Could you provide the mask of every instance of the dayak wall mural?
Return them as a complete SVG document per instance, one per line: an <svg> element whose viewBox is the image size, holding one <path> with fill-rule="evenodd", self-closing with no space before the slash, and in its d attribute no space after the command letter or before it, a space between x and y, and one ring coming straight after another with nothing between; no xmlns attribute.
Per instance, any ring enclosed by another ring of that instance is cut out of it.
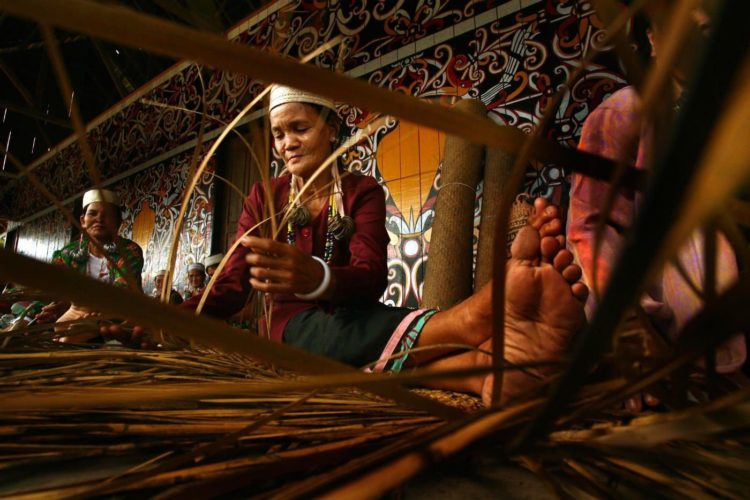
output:
<svg viewBox="0 0 750 500"><path fill-rule="evenodd" d="M191 157L191 152L178 155L118 183L114 187L121 195L124 207L122 233L140 244L144 251L143 283L145 292L153 291L153 277L157 271L166 267L172 236L177 229L176 224L186 187ZM214 172L215 168L213 160L200 179L190 198L185 219L180 231L180 241L175 265L174 282L175 288L181 291L186 286L187 266L195 262L201 262L209 255L214 221L213 217L215 193Z"/></svg>
<svg viewBox="0 0 750 500"><path fill-rule="evenodd" d="M336 35L344 35L346 43L320 55L311 63L366 80L374 85L447 104L462 98L482 101L491 120L529 132L537 125L545 105L587 53L594 49L603 51L566 92L547 137L574 148L583 122L589 111L626 82L612 52L600 44L605 32L588 1L537 1L450 0L389 1L285 0L274 2L229 33L230 38L260 48L270 49L291 57L301 57ZM238 110L264 87L247 77L183 64L161 82L156 83L102 120L91 132L91 139L105 175L113 176L173 150L198 137L203 99L210 116L202 122L207 132L234 118ZM353 171L379 179L388 195L388 228L391 235L390 260L390 285L383 300L394 305L416 305L420 297L445 138L443 134L392 118L368 139L347 153L344 161ZM88 180L75 144L36 164L35 171L61 198L82 191ZM531 194L565 198L565 171L558 165L529 164L523 190ZM29 186L19 189L14 210L25 217L47 206ZM361 110L342 103L338 112L352 132L377 117L369 110ZM162 185L160 196L179 199L180 182ZM164 242L170 225L155 226L158 241ZM152 186L160 183L158 170L144 172ZM211 220L210 203L205 203L206 211L193 214ZM199 252L188 249L182 258L184 263ZM478 219L482 200L480 186L475 213ZM201 231L211 231L210 224L196 221ZM156 270L161 264L148 263L149 270ZM270 167L274 173L281 167L274 163ZM151 211L158 206L149 201Z"/></svg>

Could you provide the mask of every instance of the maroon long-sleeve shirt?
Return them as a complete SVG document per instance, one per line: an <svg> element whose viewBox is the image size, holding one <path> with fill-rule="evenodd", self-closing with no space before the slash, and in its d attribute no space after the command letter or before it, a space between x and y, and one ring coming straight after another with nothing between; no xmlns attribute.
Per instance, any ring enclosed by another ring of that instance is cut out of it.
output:
<svg viewBox="0 0 750 500"><path fill-rule="evenodd" d="M291 294L273 294L271 330L271 340L282 341L284 329L291 318L302 311L317 307L330 310L337 306L374 303L381 297L387 284L387 245L389 240L385 227L385 192L371 176L346 175L342 177L344 213L353 218L355 226L354 235L347 241L335 241L330 266L336 288L330 301L304 301ZM249 250L240 245L231 256L208 296L203 310L206 314L221 318L227 318L239 311L245 304L252 288L249 282L251 268L244 259ZM309 226L295 228L295 245L306 254L323 258L327 225L327 203ZM238 225L236 239L268 216L264 208L266 201L265 191L261 183L256 183L246 199ZM284 175L270 180L276 215L279 221L288 202L290 182L289 175ZM265 222L251 233L255 236L270 235L270 222ZM196 298L186 302L183 306L195 309L200 299ZM279 241L287 241L287 231L284 226L279 236Z"/></svg>

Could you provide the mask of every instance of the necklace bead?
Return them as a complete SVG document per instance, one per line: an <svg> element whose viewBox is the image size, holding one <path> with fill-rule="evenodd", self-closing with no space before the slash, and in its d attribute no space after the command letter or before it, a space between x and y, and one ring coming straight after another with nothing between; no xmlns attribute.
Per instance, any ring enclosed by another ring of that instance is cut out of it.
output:
<svg viewBox="0 0 750 500"><path fill-rule="evenodd" d="M296 239L296 231L297 227L308 225L311 218L309 212L305 207L294 204L295 195L294 182L294 178L292 178L289 194L288 205L290 213L287 225L287 243L291 245L295 245ZM337 218L339 216L335 207L336 203L334 194L332 191L329 196L329 200L327 212L327 226L324 251L324 258L325 262L330 264L333 256L334 244L335 237L332 229L335 225L333 222L335 213ZM297 214L303 211L307 213L307 220ZM299 222L305 222L303 225Z"/></svg>

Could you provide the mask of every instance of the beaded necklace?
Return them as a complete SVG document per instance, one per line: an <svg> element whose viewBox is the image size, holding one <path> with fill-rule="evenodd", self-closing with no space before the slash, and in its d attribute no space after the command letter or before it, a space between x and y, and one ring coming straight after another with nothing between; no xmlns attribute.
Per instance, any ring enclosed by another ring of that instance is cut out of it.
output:
<svg viewBox="0 0 750 500"><path fill-rule="evenodd" d="M336 200L333 191L329 195L329 200L327 212L327 226L324 251L324 260L330 264L333 254L334 234L331 228L335 225L334 221L338 214L336 204ZM287 243L291 245L295 245L296 237L295 233L297 225L308 225L310 217L308 212L306 217L307 222L303 224L299 221L299 217L289 216L287 226ZM296 189L290 189L289 194L288 206L291 207L296 196ZM303 207L295 207L296 210L307 210ZM292 187L295 183L293 177L292 179Z"/></svg>
<svg viewBox="0 0 750 500"><path fill-rule="evenodd" d="M336 164L334 164L331 171L334 180L329 197L324 255L325 262L331 263L334 247L334 240L342 241L349 238L353 235L355 227L353 219L344 213L343 195L341 178ZM311 224L310 213L305 207L295 203L299 185L301 179L291 175L288 204L287 243L295 245L295 228Z"/></svg>

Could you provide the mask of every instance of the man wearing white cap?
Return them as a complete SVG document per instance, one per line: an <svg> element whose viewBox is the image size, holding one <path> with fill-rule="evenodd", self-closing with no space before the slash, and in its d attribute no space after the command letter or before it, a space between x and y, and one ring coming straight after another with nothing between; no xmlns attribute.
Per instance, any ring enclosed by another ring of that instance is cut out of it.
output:
<svg viewBox="0 0 750 500"><path fill-rule="evenodd" d="M143 266L143 253L138 244L128 239L120 237L118 233L122 218L117 194L112 191L103 189L86 191L83 197L83 212L79 219L83 231L79 239L70 243L53 254L52 263L68 267L88 276L119 286L128 286L128 279L141 291L141 274ZM46 306L37 317L38 321L69 321L95 315L95 313L77 306L58 302ZM76 338L70 340L81 341L89 340Z"/></svg>
<svg viewBox="0 0 750 500"><path fill-rule="evenodd" d="M210 279L213 275L218 266L221 262L224 257L224 253L219 253L210 256L205 259L204 263L206 270L207 277Z"/></svg>
<svg viewBox="0 0 750 500"><path fill-rule="evenodd" d="M154 277L154 283L155 287L153 291L153 297L160 298L162 289L164 286L164 279L166 275L166 270L159 270ZM182 296L172 287L169 298L169 304L181 304L183 300Z"/></svg>
<svg viewBox="0 0 750 500"><path fill-rule="evenodd" d="M205 267L202 263L196 263L188 264L188 271L187 275L188 285L185 291L185 298L188 299L194 297L198 297L202 294L205 287L205 280L206 276Z"/></svg>

